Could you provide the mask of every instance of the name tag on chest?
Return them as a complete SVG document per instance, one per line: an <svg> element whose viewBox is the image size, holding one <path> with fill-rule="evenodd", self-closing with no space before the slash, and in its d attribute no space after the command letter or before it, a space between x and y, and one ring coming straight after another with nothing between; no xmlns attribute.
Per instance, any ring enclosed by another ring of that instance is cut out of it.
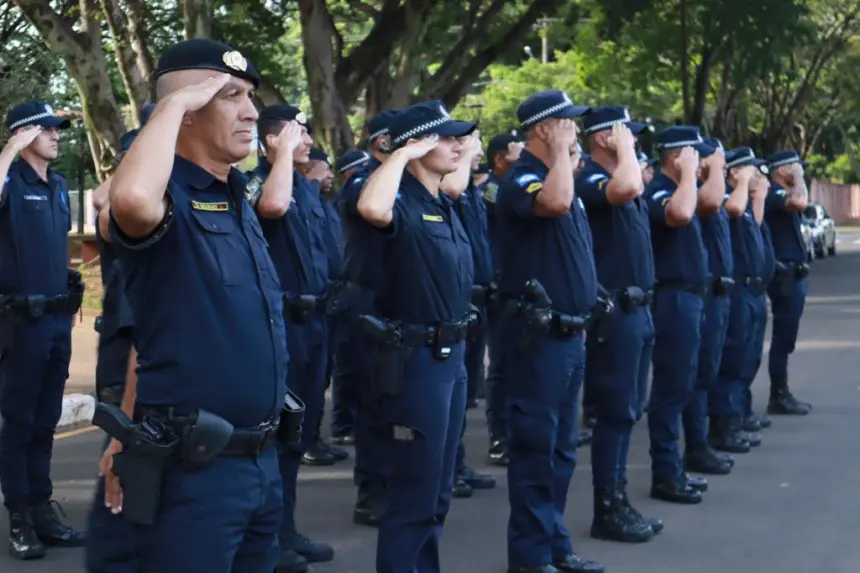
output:
<svg viewBox="0 0 860 573"><path fill-rule="evenodd" d="M192 209L200 211L213 212L229 212L229 204L226 202L206 202L192 201Z"/></svg>

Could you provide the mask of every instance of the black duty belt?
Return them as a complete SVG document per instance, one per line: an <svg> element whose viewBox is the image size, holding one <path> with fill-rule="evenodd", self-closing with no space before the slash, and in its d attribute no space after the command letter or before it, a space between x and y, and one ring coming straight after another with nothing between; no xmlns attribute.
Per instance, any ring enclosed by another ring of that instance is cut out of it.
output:
<svg viewBox="0 0 860 573"><path fill-rule="evenodd" d="M668 288L700 296L705 296L710 290L710 285L706 284L694 284L679 280L665 280L656 282L655 289Z"/></svg>
<svg viewBox="0 0 860 573"><path fill-rule="evenodd" d="M649 306L653 300L654 289L646 289L636 286L628 286L615 292L615 298L618 302L619 308L625 313L630 313L641 307L645 307Z"/></svg>
<svg viewBox="0 0 860 573"><path fill-rule="evenodd" d="M717 297L729 295L735 285L735 280L730 277L716 277L712 279L712 294Z"/></svg>
<svg viewBox="0 0 860 573"><path fill-rule="evenodd" d="M766 287L766 283L765 279L761 277L743 276L736 276L735 279L736 283L744 286L754 290L762 290Z"/></svg>
<svg viewBox="0 0 860 573"><path fill-rule="evenodd" d="M74 313L77 309L73 308L71 297L67 294L52 296L39 295L19 296L12 296L6 295L0 296L0 305L5 312L12 312L16 314L28 315L34 318L40 318L46 314Z"/></svg>
<svg viewBox="0 0 860 573"><path fill-rule="evenodd" d="M424 346L428 347L445 346L454 346L467 338L469 325L468 321L457 321L431 325L415 325L409 324L400 326L401 339L404 346Z"/></svg>
<svg viewBox="0 0 860 573"><path fill-rule="evenodd" d="M261 424L254 428L235 428L227 444L218 456L239 457L255 457L259 455L276 441L278 433L278 417ZM145 418L150 417L158 419L173 428L177 435L182 437L184 431L191 423L188 418L172 416L168 408L140 407L136 409L139 417Z"/></svg>
<svg viewBox="0 0 860 573"><path fill-rule="evenodd" d="M327 295L292 295L288 294L284 296L284 302L285 312L291 322L298 324L306 324L312 315L325 312L327 307L328 299Z"/></svg>
<svg viewBox="0 0 860 573"><path fill-rule="evenodd" d="M801 279L807 277L810 271L810 266L806 263L798 263L778 261L776 265L776 272L782 276L793 276L794 278Z"/></svg>
<svg viewBox="0 0 860 573"><path fill-rule="evenodd" d="M591 321L591 314L581 315L570 315L553 310L551 319L549 323L549 335L555 338L571 338L582 333L590 327Z"/></svg>

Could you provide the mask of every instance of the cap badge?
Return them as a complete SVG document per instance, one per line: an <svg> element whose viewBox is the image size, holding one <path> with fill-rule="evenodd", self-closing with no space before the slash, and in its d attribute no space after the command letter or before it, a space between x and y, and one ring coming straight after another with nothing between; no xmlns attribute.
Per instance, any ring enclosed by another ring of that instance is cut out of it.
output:
<svg viewBox="0 0 860 573"><path fill-rule="evenodd" d="M237 71L246 72L248 64L247 61L241 53L237 51L230 51L224 53L222 58L225 65L230 68Z"/></svg>
<svg viewBox="0 0 860 573"><path fill-rule="evenodd" d="M439 107L439 111L443 117L447 118L451 117L444 105L440 105Z"/></svg>
<svg viewBox="0 0 860 573"><path fill-rule="evenodd" d="M46 104L45 107L45 113L52 115L54 115L54 113L51 107L51 106Z"/></svg>
<svg viewBox="0 0 860 573"><path fill-rule="evenodd" d="M294 120L303 125L307 125L307 117L305 113L301 111L299 111L296 115Z"/></svg>
<svg viewBox="0 0 860 573"><path fill-rule="evenodd" d="M572 102L570 98L566 92L562 92L563 100L564 102L568 104L572 104Z"/></svg>

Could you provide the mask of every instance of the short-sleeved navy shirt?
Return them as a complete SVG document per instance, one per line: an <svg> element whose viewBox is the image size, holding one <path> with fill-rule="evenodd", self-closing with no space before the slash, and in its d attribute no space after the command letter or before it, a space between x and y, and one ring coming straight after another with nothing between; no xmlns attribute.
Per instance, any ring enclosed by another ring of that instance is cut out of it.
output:
<svg viewBox="0 0 860 573"><path fill-rule="evenodd" d="M269 246L269 253L277 271L281 286L288 295L321 295L325 292L329 276L326 236L328 229L325 212L317 192L306 178L294 170L293 177L293 193L290 206L282 217L275 219L260 217L259 222ZM252 182L262 185L271 173L271 166L266 160L262 159L252 173Z"/></svg>
<svg viewBox="0 0 860 573"><path fill-rule="evenodd" d="M763 276L768 282L774 277L776 270L776 260L772 238L772 233L766 221L763 221L760 226L761 235L764 247L764 272Z"/></svg>
<svg viewBox="0 0 860 573"><path fill-rule="evenodd" d="M467 234L472 247L474 267L475 285L488 286L493 281L493 266L488 237L486 210L483 198L476 187L470 182L468 187L455 202L458 214Z"/></svg>
<svg viewBox="0 0 860 573"><path fill-rule="evenodd" d="M498 273L501 267L501 253L498 226L496 220L495 209L495 205L499 189L502 182L493 172L490 172L486 180L478 187L478 191L483 198L486 211L488 238L491 254L491 258L494 271Z"/></svg>
<svg viewBox="0 0 860 573"><path fill-rule="evenodd" d="M806 251L801 230L801 213L787 210L786 205L789 197L785 188L774 182L765 200L765 218L771 234L776 260L799 264L806 261Z"/></svg>
<svg viewBox="0 0 860 573"><path fill-rule="evenodd" d="M734 267L729 225L729 214L722 205L718 212L712 215L700 218L702 230L702 236L708 256L709 272L712 277L732 277L734 273ZM724 198L728 200L728 193Z"/></svg>
<svg viewBox="0 0 860 573"><path fill-rule="evenodd" d="M344 267L346 279L356 283L369 290L375 291L380 287L383 270L382 254L384 241L376 231L367 224L358 212L357 205L361 191L370 175L381 163L372 156L366 166L352 175L343 186L340 192L340 211L344 240Z"/></svg>
<svg viewBox="0 0 860 573"><path fill-rule="evenodd" d="M666 224L665 212L666 206L677 189L677 184L659 171L646 187L644 194L646 198L651 224L652 245L655 263L655 277L657 282L678 283L696 287L705 286L709 279L707 252L703 243L700 219L694 214L690 224L680 227L671 227Z"/></svg>
<svg viewBox="0 0 860 573"><path fill-rule="evenodd" d="M576 177L575 192L585 205L593 238L595 262L598 278L602 286L613 291L630 286L637 286L646 290L652 288L654 283L654 263L647 206L644 198L640 197L618 206L610 205L606 195L606 189L611 177L605 169L593 160L587 159L584 167Z"/></svg>
<svg viewBox="0 0 860 573"><path fill-rule="evenodd" d="M0 293L18 295L38 295L55 296L65 294L68 290L68 234L71 228L68 188L65 179L59 174L49 170L47 175L48 181L42 180L29 164L21 158L10 165L0 198Z"/></svg>
<svg viewBox="0 0 860 573"><path fill-rule="evenodd" d="M283 295L256 216L244 199L246 181L240 172L231 169L227 182L222 182L196 164L176 156L169 184L170 209L162 226L147 240L129 240L112 220L112 238L119 247L119 259L135 321L135 343L139 355L137 404L145 406L173 407L176 415L187 415L195 409L210 411L240 428L254 427L276 416L283 407L288 356L283 311Z"/></svg>
<svg viewBox="0 0 860 573"><path fill-rule="evenodd" d="M765 278L765 245L759 225L755 219L751 201L742 216L730 220L731 239L735 276L742 278Z"/></svg>
<svg viewBox="0 0 860 573"><path fill-rule="evenodd" d="M328 257L328 262L330 278L337 280L341 280L344 275L344 243L341 219L333 200L323 196L319 196L326 216L326 222L328 233L326 237L326 242Z"/></svg>
<svg viewBox="0 0 860 573"><path fill-rule="evenodd" d="M545 218L534 215L534 200L550 170L539 158L524 150L519 159L509 171L497 197L496 208L497 221L500 226L502 273L499 288L503 296L520 296L527 281L535 279L542 284L557 311L573 315L582 315L590 312L596 303L597 285L590 231L582 200L575 196L568 213L558 218Z"/></svg>
<svg viewBox="0 0 860 573"><path fill-rule="evenodd" d="M443 194L435 197L409 172L405 170L394 206L392 223L385 229L372 228L384 239L382 259L383 270L377 294L376 305L381 316L390 320L398 320L410 324L430 324L465 320L471 297L471 288L474 282L473 256L470 243L450 198Z"/></svg>

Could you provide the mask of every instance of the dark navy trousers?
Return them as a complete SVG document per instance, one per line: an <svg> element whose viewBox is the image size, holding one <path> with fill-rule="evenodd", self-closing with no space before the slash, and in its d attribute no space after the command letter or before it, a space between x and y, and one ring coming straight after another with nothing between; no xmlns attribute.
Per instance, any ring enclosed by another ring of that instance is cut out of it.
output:
<svg viewBox="0 0 860 573"><path fill-rule="evenodd" d="M479 308L480 315L485 318L478 326L470 339L466 342L465 359L465 367L467 378L467 402L473 400L478 394L480 389L485 386L485 363L489 326L486 320L487 314L487 308ZM458 470L465 466L465 448L463 440L466 429L466 417L464 416L460 442L458 448L456 466Z"/></svg>
<svg viewBox="0 0 860 573"><path fill-rule="evenodd" d="M581 335L566 339L548 338L541 341L534 353L523 351L518 345L521 323L514 317L504 317L502 327L506 335L506 377L509 407L508 430L509 448L508 483L510 510L507 535L509 567L544 566L563 559L572 552L570 536L563 522L569 485L576 465L578 399L585 368L585 344Z"/></svg>
<svg viewBox="0 0 860 573"><path fill-rule="evenodd" d="M597 423L594 429L591 453L594 487L603 488L615 485L625 478L631 433L634 425L642 416L644 403L647 398L648 380L654 346L654 327L649 307L640 307L627 314L618 309L611 315L604 342L597 339L597 332L590 332L586 341L587 359L585 373L585 385L591 388Z"/></svg>
<svg viewBox="0 0 860 573"><path fill-rule="evenodd" d="M381 419L380 398L373 385L373 358L376 346L375 340L363 333L356 327L354 336L338 355L340 366L349 380L344 384L357 390L357 409L354 429L355 449L354 484L361 489L380 490L386 486L388 473L388 448L391 437L391 430Z"/></svg>
<svg viewBox="0 0 860 573"><path fill-rule="evenodd" d="M749 405L747 395L757 372L761 359L767 315L766 303L763 290L739 284L730 294L730 308L728 326L720 364L718 378L709 397L710 414L736 417L749 414Z"/></svg>
<svg viewBox="0 0 860 573"><path fill-rule="evenodd" d="M488 328L487 339L488 354L489 362L487 368L485 380L486 398L486 415L491 441L506 439L507 433L507 394L505 388L505 364L506 360L503 334L500 324L500 318L501 310L498 304L489 304L487 312L487 324Z"/></svg>
<svg viewBox="0 0 860 573"><path fill-rule="evenodd" d="M39 319L26 318L15 327L14 347L5 351L0 359L0 413L3 419L3 426L0 430L0 484L7 508L33 505L52 498L53 490L50 475L54 432L62 412L62 401L71 355L71 316L47 315Z"/></svg>
<svg viewBox="0 0 860 573"><path fill-rule="evenodd" d="M295 516L298 474L301 462L301 457L317 440L318 436L314 430L319 427L325 400L327 363L329 359L328 345L329 341L326 316L313 316L310 324L303 327L298 326L288 329L287 337L290 354L288 369L287 386L305 403L305 415L302 426L302 442L296 446L284 446L279 448L279 462L282 479L283 518L281 522L281 534L286 535L296 533Z"/></svg>
<svg viewBox="0 0 860 573"><path fill-rule="evenodd" d="M763 293L756 293L753 300L752 337L750 348L745 360L741 378L743 382L742 390L733 401L739 404L740 412L745 416L751 416L752 412L752 398L751 387L761 366L768 318L768 311L766 298Z"/></svg>
<svg viewBox="0 0 860 573"><path fill-rule="evenodd" d="M125 519L121 514L115 515L104 505L105 491L105 478L99 477L94 500L89 514L85 555L86 569L88 573L138 573L140 565L137 550L137 539L134 525ZM105 450L111 441L109 436L105 443Z"/></svg>
<svg viewBox="0 0 860 573"><path fill-rule="evenodd" d="M718 296L710 295L705 302L704 319L697 368L697 374L691 397L682 414L685 443L687 449L708 445L708 434L709 396L713 393L718 385L718 373L727 334L731 305L730 295Z"/></svg>
<svg viewBox="0 0 860 573"><path fill-rule="evenodd" d="M804 308L808 287L806 278L799 278L785 285L778 279L772 281L768 288L768 295L770 299L773 317L773 323L771 345L769 353L769 372L772 391L777 388L784 387L788 381L788 357L794 351Z"/></svg>
<svg viewBox="0 0 860 573"><path fill-rule="evenodd" d="M194 471L185 471L178 467L167 470L162 493L161 512L154 526L136 526L141 563L139 573L187 573L193 571L212 571L236 573L269 573L274 571L278 556L278 535L282 514L282 486L276 449L272 446L258 457L218 457L207 467Z"/></svg>
<svg viewBox="0 0 860 573"><path fill-rule="evenodd" d="M440 573L439 543L444 523L449 509L454 478L456 456L466 404L466 376L464 364L464 342L453 348L448 360L436 360L429 348L414 348L405 365L402 388L399 394L380 396L380 411L389 431L388 463L390 470L386 500L381 517L377 544L376 573Z"/></svg>
<svg viewBox="0 0 860 573"><path fill-rule="evenodd" d="M648 410L648 421L652 462L652 480L657 481L675 480L682 472L682 465L679 449L680 429L682 412L690 399L697 374L699 354L704 316L704 300L702 296L677 289L670 286L664 286L656 290L652 308L655 328L655 346L653 356L653 378Z"/></svg>

